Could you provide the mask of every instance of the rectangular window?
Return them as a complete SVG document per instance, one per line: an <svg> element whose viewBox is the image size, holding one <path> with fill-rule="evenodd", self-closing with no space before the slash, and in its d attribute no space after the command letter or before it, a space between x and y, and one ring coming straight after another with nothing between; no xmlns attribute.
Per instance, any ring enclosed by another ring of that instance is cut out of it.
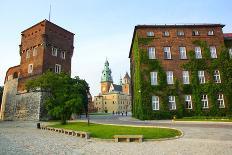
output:
<svg viewBox="0 0 232 155"><path fill-rule="evenodd" d="M155 72L152 72L150 73L151 77L151 85L158 85L158 81L157 74L159 73Z"/></svg>
<svg viewBox="0 0 232 155"><path fill-rule="evenodd" d="M229 55L231 59L232 57L232 48L229 48Z"/></svg>
<svg viewBox="0 0 232 155"><path fill-rule="evenodd" d="M61 65L57 64L55 66L55 73L61 73Z"/></svg>
<svg viewBox="0 0 232 155"><path fill-rule="evenodd" d="M61 58L64 59L65 59L65 51L62 51L61 54Z"/></svg>
<svg viewBox="0 0 232 155"><path fill-rule="evenodd" d="M216 47L214 46L210 46L211 59L212 58L217 58Z"/></svg>
<svg viewBox="0 0 232 155"><path fill-rule="evenodd" d="M195 55L196 59L201 59L202 58L201 49L200 47L195 47Z"/></svg>
<svg viewBox="0 0 232 155"><path fill-rule="evenodd" d="M183 84L190 84L189 79L189 71L182 71L183 79Z"/></svg>
<svg viewBox="0 0 232 155"><path fill-rule="evenodd" d="M36 56L37 54L37 47L34 47L33 50L33 56Z"/></svg>
<svg viewBox="0 0 232 155"><path fill-rule="evenodd" d="M28 73L32 73L33 71L33 64L29 64L28 67Z"/></svg>
<svg viewBox="0 0 232 155"><path fill-rule="evenodd" d="M154 36L154 32L150 31L151 32L147 32L147 36L149 37L153 37Z"/></svg>
<svg viewBox="0 0 232 155"><path fill-rule="evenodd" d="M184 34L185 36L184 31L177 31L177 36L184 36Z"/></svg>
<svg viewBox="0 0 232 155"><path fill-rule="evenodd" d="M57 48L53 47L52 48L52 54L53 56L57 56L58 50Z"/></svg>
<svg viewBox="0 0 232 155"><path fill-rule="evenodd" d="M186 51L186 47L179 47L180 60L181 59L187 59Z"/></svg>
<svg viewBox="0 0 232 155"><path fill-rule="evenodd" d="M205 83L205 78L204 71L198 71L199 84L200 83L201 84Z"/></svg>
<svg viewBox="0 0 232 155"><path fill-rule="evenodd" d="M155 52L155 47L149 47L148 49L149 59L156 59Z"/></svg>
<svg viewBox="0 0 232 155"><path fill-rule="evenodd" d="M152 96L152 109L155 110L159 110L159 97L157 96Z"/></svg>
<svg viewBox="0 0 232 155"><path fill-rule="evenodd" d="M27 59L30 58L30 50L27 50L26 53L26 57Z"/></svg>
<svg viewBox="0 0 232 155"><path fill-rule="evenodd" d="M192 104L191 95L185 95L185 105L186 109L192 109Z"/></svg>
<svg viewBox="0 0 232 155"><path fill-rule="evenodd" d="M213 30L209 30L211 31L208 31L208 36L213 36L214 35L214 31Z"/></svg>
<svg viewBox="0 0 232 155"><path fill-rule="evenodd" d="M171 110L175 110L176 108L175 96L169 96L169 109Z"/></svg>
<svg viewBox="0 0 232 155"><path fill-rule="evenodd" d="M208 99L207 95L204 94L202 95L201 96L202 108L204 109L205 108L209 108L208 105Z"/></svg>
<svg viewBox="0 0 232 155"><path fill-rule="evenodd" d="M164 59L171 59L171 54L170 47L164 47L163 51L164 49Z"/></svg>
<svg viewBox="0 0 232 155"><path fill-rule="evenodd" d="M163 36L168 37L169 36L169 32L168 31L164 31L163 34Z"/></svg>
<svg viewBox="0 0 232 155"><path fill-rule="evenodd" d="M217 83L221 83L220 74L219 70L215 70L214 73L214 82Z"/></svg>
<svg viewBox="0 0 232 155"><path fill-rule="evenodd" d="M195 30L193 30L192 35L195 36L199 36L200 35L199 31Z"/></svg>
<svg viewBox="0 0 232 155"><path fill-rule="evenodd" d="M223 94L218 94L218 99L217 99L219 106L219 108L225 108L224 99L224 98Z"/></svg>
<svg viewBox="0 0 232 155"><path fill-rule="evenodd" d="M173 72L172 71L168 71L166 72L167 78L167 84L174 84L173 76Z"/></svg>

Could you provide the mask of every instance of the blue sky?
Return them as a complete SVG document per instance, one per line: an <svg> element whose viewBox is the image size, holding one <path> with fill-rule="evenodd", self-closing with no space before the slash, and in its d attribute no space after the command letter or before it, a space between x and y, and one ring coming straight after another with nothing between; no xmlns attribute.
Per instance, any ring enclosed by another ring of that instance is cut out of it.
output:
<svg viewBox="0 0 232 155"><path fill-rule="evenodd" d="M21 31L45 19L48 19L49 5L52 4L51 21L60 26L74 33L75 33L74 50L74 54L72 60L72 76L78 75L89 83L92 95L97 95L100 90L100 82L101 72L103 68L106 57L108 58L112 72L114 82L118 84L120 75L124 75L127 70L129 73L129 62L128 55L133 32L134 26L140 24L158 24L193 23L221 23L226 25L223 30L225 32L232 32L232 22L231 11L232 1L230 0L171 0L94 0L42 0L38 1L26 0L5 0L0 3L0 19L1 23L0 30L0 63L0 85L3 85L6 71L9 67L20 64L19 48Z"/></svg>

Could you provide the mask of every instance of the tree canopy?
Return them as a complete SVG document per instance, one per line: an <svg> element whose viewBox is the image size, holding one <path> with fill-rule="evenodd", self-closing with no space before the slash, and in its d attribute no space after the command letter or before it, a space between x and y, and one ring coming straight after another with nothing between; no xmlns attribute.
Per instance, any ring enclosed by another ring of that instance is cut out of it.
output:
<svg viewBox="0 0 232 155"><path fill-rule="evenodd" d="M52 72L46 72L46 73L40 76L35 79L31 80L26 83L26 87L28 91L40 91L47 92L48 96L45 100L45 107L48 111L48 114L54 117L62 119L61 120L62 124L66 124L66 120L70 118L71 114L75 113L78 114L85 110L86 111L88 107L88 98L87 93L89 92L89 88L88 83L84 80L83 80L78 77L72 78L68 75L64 73L58 74L56 74Z"/></svg>

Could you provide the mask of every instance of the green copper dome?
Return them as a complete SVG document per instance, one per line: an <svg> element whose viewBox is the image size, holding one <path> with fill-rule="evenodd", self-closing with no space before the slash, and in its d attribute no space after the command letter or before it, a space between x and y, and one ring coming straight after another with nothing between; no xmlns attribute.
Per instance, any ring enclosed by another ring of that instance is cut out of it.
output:
<svg viewBox="0 0 232 155"><path fill-rule="evenodd" d="M111 74L111 69L109 67L109 63L107 59L104 66L104 70L102 71L101 82L113 82L113 80Z"/></svg>

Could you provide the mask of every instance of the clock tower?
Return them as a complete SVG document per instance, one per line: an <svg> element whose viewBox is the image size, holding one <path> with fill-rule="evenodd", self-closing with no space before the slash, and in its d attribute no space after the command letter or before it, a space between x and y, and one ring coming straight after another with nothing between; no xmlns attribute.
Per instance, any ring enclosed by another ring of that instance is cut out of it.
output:
<svg viewBox="0 0 232 155"><path fill-rule="evenodd" d="M111 74L111 69L109 68L109 64L108 60L106 60L104 66L104 68L102 72L101 81L101 93L104 94L109 92L110 87L113 82L113 80Z"/></svg>

